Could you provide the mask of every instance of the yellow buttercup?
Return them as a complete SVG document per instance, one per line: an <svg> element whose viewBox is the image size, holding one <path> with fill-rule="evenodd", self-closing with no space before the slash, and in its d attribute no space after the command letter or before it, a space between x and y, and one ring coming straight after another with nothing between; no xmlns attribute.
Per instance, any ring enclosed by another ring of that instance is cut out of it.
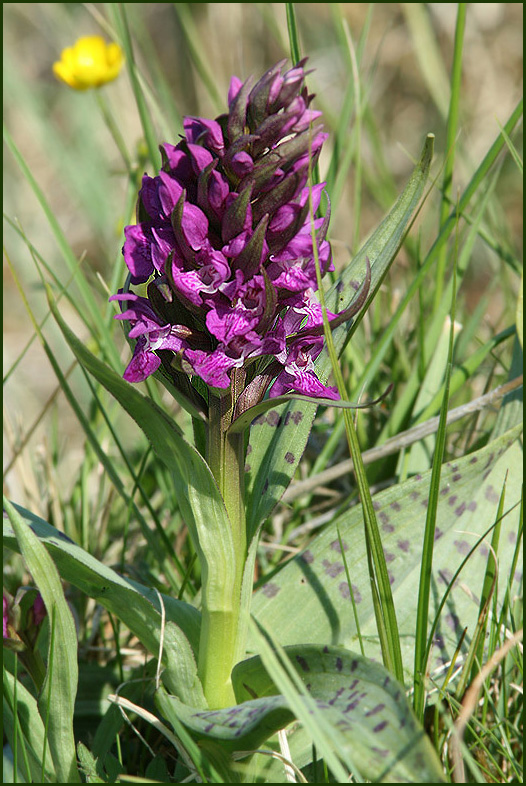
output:
<svg viewBox="0 0 526 786"><path fill-rule="evenodd" d="M98 87L113 80L118 76L124 62L124 56L120 46L114 42L108 43L100 36L84 36L77 40L74 45L63 50L61 56L61 60L53 64L53 71L56 77L75 90L82 90Z"/></svg>

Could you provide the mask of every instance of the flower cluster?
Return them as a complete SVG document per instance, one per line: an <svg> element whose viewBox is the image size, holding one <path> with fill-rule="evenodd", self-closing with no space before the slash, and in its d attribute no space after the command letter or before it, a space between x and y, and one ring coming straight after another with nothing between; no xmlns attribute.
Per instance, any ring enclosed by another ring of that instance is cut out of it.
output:
<svg viewBox="0 0 526 786"><path fill-rule="evenodd" d="M141 382L161 366L176 379L196 375L212 388L229 389L234 369L243 369L245 384L257 387L259 399L270 386L270 397L290 392L338 399L336 388L326 386L315 376L314 361L323 348L322 311L313 293L317 290L315 252L323 275L332 268L331 249L326 237L329 216L314 219L317 250L313 246L310 215L318 210L324 185L307 186L309 170L316 161L326 136L319 122L320 113L309 108L312 98L305 86L305 60L284 73L284 60L268 71L257 83L232 78L228 97L229 113L212 120L190 117L184 119L185 138L176 145L162 145L163 166L157 177L144 176L139 196L136 225L126 227L123 252L132 285L147 284L145 296L122 290L111 298L125 304L117 318L130 322L129 338L136 340L133 357L123 376L130 382Z"/></svg>

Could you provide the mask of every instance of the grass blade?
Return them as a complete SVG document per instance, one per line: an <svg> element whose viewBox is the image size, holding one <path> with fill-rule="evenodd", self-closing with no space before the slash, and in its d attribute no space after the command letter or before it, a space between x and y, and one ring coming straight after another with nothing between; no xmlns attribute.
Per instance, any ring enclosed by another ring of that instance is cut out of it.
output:
<svg viewBox="0 0 526 786"><path fill-rule="evenodd" d="M385 557L367 478L354 423L350 412L344 408L343 415L350 455L353 461L353 467L363 514L369 573L374 609L384 665L399 681L403 683L403 667L398 628ZM347 402L348 396L327 316L327 311L315 236L314 215L311 208L311 228L319 296L322 309L325 340L332 369L341 399Z"/></svg>
<svg viewBox="0 0 526 786"><path fill-rule="evenodd" d="M299 43L299 36L296 21L294 3L286 3L286 8L287 26L289 38L291 57L293 64L297 64L301 58L301 51Z"/></svg>
<svg viewBox="0 0 526 786"><path fill-rule="evenodd" d="M446 135L446 157L444 167L439 226L442 227L447 220L450 208L450 198L455 156L456 136L457 138L462 68L463 42L464 37L467 3L459 3L458 6L451 80L451 90ZM435 310L439 307L442 295L447 259L446 249L444 245L438 257L435 280L435 293L434 306Z"/></svg>
<svg viewBox="0 0 526 786"><path fill-rule="evenodd" d="M65 599L59 575L51 558L44 547L9 501L4 497L4 508L8 515L27 566L42 596L53 632L49 648L47 673L38 702L41 716L46 718L47 739L59 783L79 783L80 779L76 764L75 742L73 732L73 713L78 680L77 649L77 635L73 617Z"/></svg>
<svg viewBox="0 0 526 786"><path fill-rule="evenodd" d="M433 555L442 466L445 454L450 381L453 357L455 326L456 265L453 272L453 291L454 295L451 310L449 345L443 396L432 467L428 503L424 533L420 577L418 587L418 598L415 634L414 687L414 707L417 718L423 720L425 701L425 690L424 679L427 663L425 658L432 573Z"/></svg>
<svg viewBox="0 0 526 786"><path fill-rule="evenodd" d="M125 54L128 73L135 98L152 168L154 172L159 171L161 160L156 133L139 79L128 22L125 4L121 3L109 3L108 7L122 47Z"/></svg>
<svg viewBox="0 0 526 786"><path fill-rule="evenodd" d="M23 157L7 129L4 126L4 139L9 149L39 202L45 214L69 270L78 288L91 319L93 335L99 343L107 360L115 367L120 367L120 361L117 350L105 327L101 309L94 296L86 280L81 274L77 259L47 201L43 192L37 183ZM85 322L87 321L77 303L76 307Z"/></svg>

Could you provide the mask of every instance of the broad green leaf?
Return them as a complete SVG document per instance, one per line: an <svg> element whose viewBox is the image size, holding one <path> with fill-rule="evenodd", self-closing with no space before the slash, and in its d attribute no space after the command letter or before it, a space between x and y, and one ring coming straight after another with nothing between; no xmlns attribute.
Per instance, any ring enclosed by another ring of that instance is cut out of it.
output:
<svg viewBox="0 0 526 786"><path fill-rule="evenodd" d="M18 772L24 774L25 782L40 782L42 777L43 754L47 744L45 728L39 712L37 702L33 695L18 681L16 687L16 716L18 725L17 756ZM15 678L4 666L3 685L3 728L13 750L14 747L15 713ZM56 782L57 780L49 750L45 760L44 775L46 782ZM26 757L30 772L26 772L25 765ZM5 779L7 775L4 771L4 782L15 782Z"/></svg>
<svg viewBox="0 0 526 786"><path fill-rule="evenodd" d="M335 748L343 755L348 751L363 777L378 782L403 782L436 783L443 781L440 765L429 741L414 719L402 688L382 666L339 647L298 646L287 648L287 655L306 689L299 699L312 711L313 705L333 731ZM241 663L235 668L233 678L240 704L223 710L195 712L161 690L156 696L159 707L168 720L175 715L199 739L217 739L228 751L252 750L258 747L273 733L295 718L284 697L276 693L276 687L267 675L260 658L255 657Z"/></svg>
<svg viewBox="0 0 526 786"><path fill-rule="evenodd" d="M124 623L138 638L153 656L159 655L162 617L159 597L155 592L130 579L121 576L72 542L69 538L41 519L20 507L15 505L17 511L50 554L63 580L69 582L94 599ZM199 612L187 603L165 596L161 596L166 616L162 661L165 668L163 679L173 692L196 706L205 706L201 688L196 673L194 654L198 648L200 617ZM13 530L4 518L4 546L19 551Z"/></svg>
<svg viewBox="0 0 526 786"><path fill-rule="evenodd" d="M304 450L309 435L316 410L316 404L293 402L280 406L257 419L251 430L247 459L247 518L249 537L270 514L294 475ZM334 314L349 307L366 276L368 259L371 271L371 286L362 313L366 310L375 295L402 243L409 224L422 196L429 170L433 148L433 137L429 135L420 159L406 187L390 212L347 267L339 279L326 295L327 306ZM354 330L359 320L355 320L351 328L343 325L334 331L334 340L337 351L341 350L347 338ZM322 381L327 380L331 369L329 358L324 351L316 362L317 373Z"/></svg>
<svg viewBox="0 0 526 786"><path fill-rule="evenodd" d="M4 498L4 506L13 528L22 556L42 596L50 622L50 640L46 675L38 699L38 706L41 717L45 719L48 744L58 781L66 783L80 783L80 777L77 769L73 725L74 706L78 680L77 647L77 635L73 617L66 601L58 572L45 547L13 506Z"/></svg>
<svg viewBox="0 0 526 786"><path fill-rule="evenodd" d="M89 352L63 321L54 302L50 295L50 308L68 344L83 367L112 394L139 426L151 443L156 454L172 472L178 503L199 556L203 579L202 608L228 615L235 608L236 556L233 540L232 529L225 506L218 487L207 463L196 449L183 439L174 421L161 409Z"/></svg>
<svg viewBox="0 0 526 786"><path fill-rule="evenodd" d="M352 584L366 656L380 658L380 652L370 592L361 509L355 506L338 517L305 550L265 583L253 596L252 612L256 620L271 630L282 644L319 643L341 644L351 650L358 646L349 590L338 537L339 529ZM522 449L517 439L522 427L518 426L479 451L443 465L437 517L430 610L431 621L457 568L482 535L494 524L502 486L507 472L506 509L502 525L499 574L506 579L498 583L500 592L504 592L517 535L522 473ZM422 543L430 481L430 471L375 495L373 502L382 533L383 546L389 572L400 633L403 662L408 683L412 682L414 635ZM429 667L432 675L439 675L453 655L464 627L469 627L463 653L476 626L479 596L487 559L488 547L484 541L476 549L447 600L435 636ZM258 648L248 640L253 652Z"/></svg>

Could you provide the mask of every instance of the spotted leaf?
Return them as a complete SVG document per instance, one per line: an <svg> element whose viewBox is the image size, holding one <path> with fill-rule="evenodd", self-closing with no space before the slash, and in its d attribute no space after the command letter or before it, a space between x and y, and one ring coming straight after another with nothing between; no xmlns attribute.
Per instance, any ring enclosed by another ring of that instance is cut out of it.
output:
<svg viewBox="0 0 526 786"><path fill-rule="evenodd" d="M433 783L444 782L441 768L434 749L412 714L403 689L381 665L339 647L319 646L287 647L286 654L305 688L299 697L307 712L314 713L330 730L335 750L342 761L348 756L363 778L377 782L404 782ZM258 655L239 664L234 671L233 680L240 703L236 706L217 710L195 711L161 689L157 694L158 707L167 719L182 723L200 740L220 740L223 748L232 751L255 750L273 733L294 720L295 715L285 697L280 695Z"/></svg>

